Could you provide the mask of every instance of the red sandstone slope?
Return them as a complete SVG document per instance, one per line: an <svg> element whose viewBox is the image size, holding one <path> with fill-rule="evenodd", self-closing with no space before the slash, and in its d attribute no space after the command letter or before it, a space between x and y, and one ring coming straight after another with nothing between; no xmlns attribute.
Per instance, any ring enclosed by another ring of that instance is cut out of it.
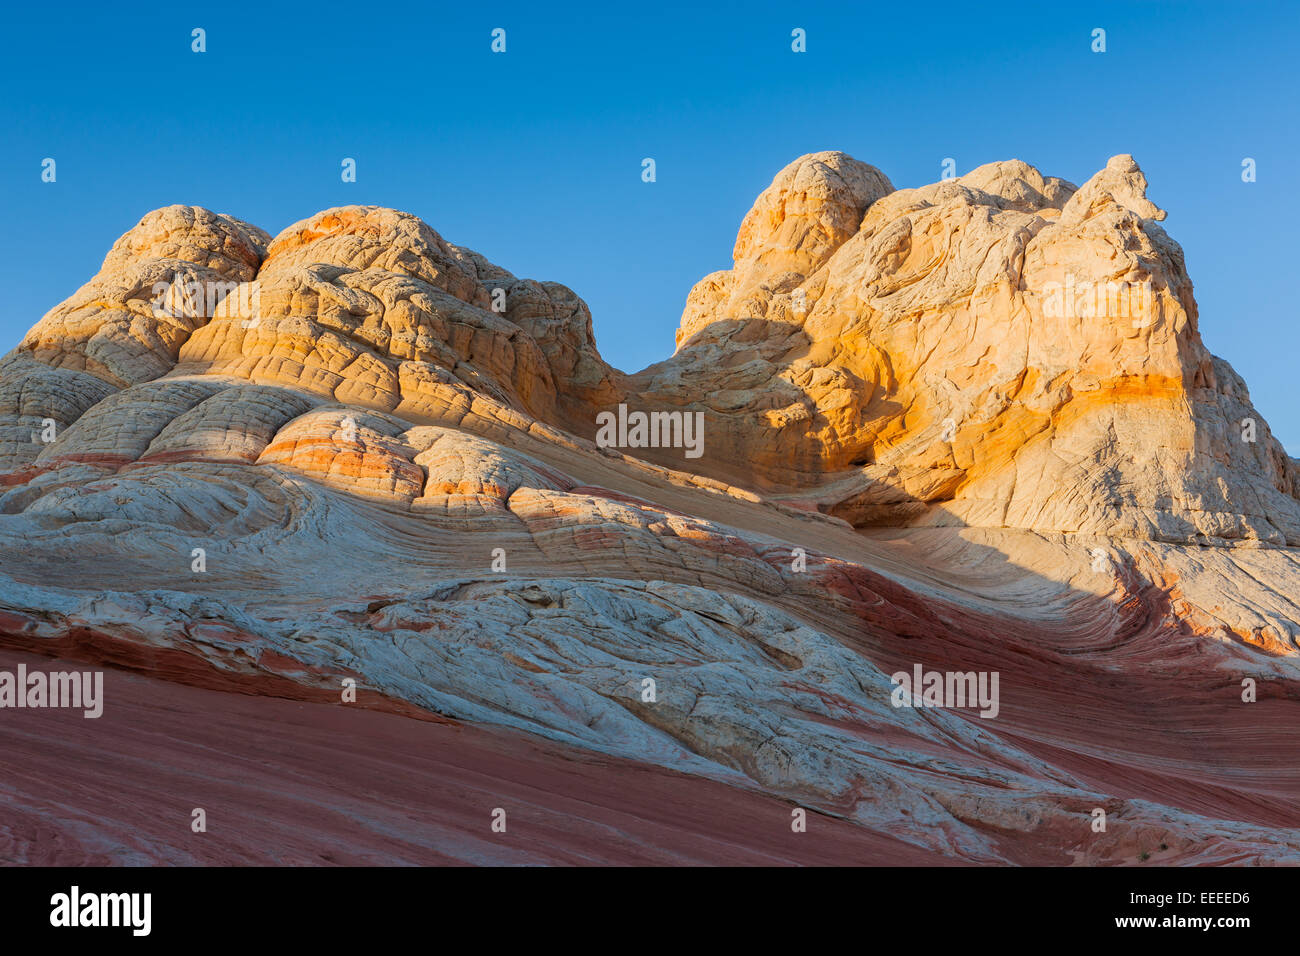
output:
<svg viewBox="0 0 1300 956"><path fill-rule="evenodd" d="M459 724L432 724L334 706L222 693L120 672L109 672L106 685L113 704L100 723L85 722L79 714L22 713L0 734L0 762L22 771L8 779L0 821L0 861L11 864L48 865L176 864L181 865L449 865L582 864L655 865L934 865L945 858L829 817L814 816L806 834L791 833L789 804L744 790L634 762L597 757L525 736ZM50 671L78 667L78 663L6 652L2 663ZM207 833L191 832L193 809L207 809ZM506 832L491 832L492 810L506 808Z"/></svg>

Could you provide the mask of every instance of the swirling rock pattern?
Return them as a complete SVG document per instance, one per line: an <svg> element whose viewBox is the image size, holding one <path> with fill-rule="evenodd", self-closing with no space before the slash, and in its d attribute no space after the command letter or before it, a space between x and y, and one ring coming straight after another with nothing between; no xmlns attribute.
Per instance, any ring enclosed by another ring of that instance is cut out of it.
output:
<svg viewBox="0 0 1300 956"><path fill-rule="evenodd" d="M108 737L148 765L98 769L100 790L123 794L123 811L91 821L84 805L19 780L0 792L0 850L23 862L851 862L855 862L1176 863L1299 862L1300 473L1253 408L1243 381L1200 343L1192 284L1133 158L1119 155L1080 188L1011 160L922 188L896 190L881 171L838 152L805 155L780 173L740 226L733 269L707 276L689 293L673 357L630 376L600 360L586 304L561 284L520 279L405 213L372 207L328 209L272 237L234 218L178 205L151 213L114 245L96 278L48 314L0 364L0 648L15 660L42 655L107 667L114 678L99 737L56 717L0 711L0 746L15 767L56 746L70 768ZM304 789L218 851L191 846L181 777L212 792L210 812L245 816L281 788L274 775L209 758L213 715L252 738L279 727L274 758ZM436 821L438 848L394 820L347 828L359 804L292 754L319 746L316 725L342 737L339 760L384 760L389 782L375 800ZM999 675L998 711L900 706L891 675L914 668ZM703 417L703 453L601 441L600 416L619 409ZM437 785L439 746L498 775L477 803ZM483 840L487 809L516 801L537 827L515 843ZM146 686L169 702L170 728L146 746ZM790 807L815 812L806 835L790 831ZM528 768L509 784L498 770L511 759ZM681 810L670 822L650 794Z"/></svg>

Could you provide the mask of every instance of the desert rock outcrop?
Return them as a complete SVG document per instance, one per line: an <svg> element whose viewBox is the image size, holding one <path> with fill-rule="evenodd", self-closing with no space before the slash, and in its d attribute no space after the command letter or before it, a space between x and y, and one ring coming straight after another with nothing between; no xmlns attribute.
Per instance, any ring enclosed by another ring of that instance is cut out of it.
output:
<svg viewBox="0 0 1300 956"><path fill-rule="evenodd" d="M232 217L177 205L151 213L112 247L98 276L39 322L0 363L0 647L130 670L178 684L338 704L341 680L358 681L358 708L492 728L464 745L528 754L530 780L573 748L623 772L686 773L711 809L719 787L739 788L756 813L775 799L835 816L890 858L1049 863L1132 862L1159 846L1166 862L1300 861L1296 722L1300 714L1300 473L1252 406L1244 382L1200 342L1192 283L1134 159L1119 155L1080 188L1011 160L917 189L895 189L881 171L838 152L805 155L780 172L741 224L731 270L707 276L689 292L673 356L633 375L606 366L596 349L588 306L563 284L518 278L406 213L367 206L326 210L271 236ZM897 706L891 675L914 668L1001 675L998 712ZM702 455L692 459L672 442L600 442L599 418L620 408L671 417L702 415ZM1111 815L1106 833L1090 828L1095 807ZM1258 684L1258 702L1242 703L1245 678Z"/></svg>

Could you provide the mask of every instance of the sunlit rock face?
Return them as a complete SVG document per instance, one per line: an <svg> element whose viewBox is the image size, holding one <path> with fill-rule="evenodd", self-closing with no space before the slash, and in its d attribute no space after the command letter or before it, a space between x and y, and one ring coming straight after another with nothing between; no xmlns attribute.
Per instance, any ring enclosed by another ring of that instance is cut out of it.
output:
<svg viewBox="0 0 1300 956"><path fill-rule="evenodd" d="M1181 250L1157 223L1165 214L1145 198L1146 180L1131 157L1118 156L1080 189L1017 161L989 164L962 177L917 189L891 190L882 174L839 153L805 157L784 170L746 218L737 242L735 270L707 277L691 292L674 359L637 376L638 384L658 401L695 403L707 411L720 452L702 467L757 488L807 497L857 526L939 524L1101 534L1191 544L1240 539L1300 545L1300 510L1292 493L1297 472L1253 408L1239 378L1205 349L1196 332L1196 307Z"/></svg>
<svg viewBox="0 0 1300 956"><path fill-rule="evenodd" d="M425 748L467 723L496 735L457 737L468 761L525 760L539 786L579 754L612 781L642 778L725 829L718 792L744 790L748 808L809 808L858 834L884 862L1125 863L1300 862L1300 740L1299 475L1229 366L1200 343L1191 281L1133 158L1119 155L1080 188L1012 160L918 189L895 189L883 172L839 152L805 155L781 171L740 225L732 269L705 277L689 293L672 357L630 376L600 360L586 303L560 283L518 278L406 213L373 207L332 208L271 236L235 218L179 205L152 212L113 246L97 276L39 322L0 363L0 647L139 673L189 690L164 752L190 763L182 744L213 690L311 701L341 727L374 710L435 728L394 738ZM150 822L173 812L163 787L134 808L131 825L60 818L37 788L15 793L9 814L76 831L110 859L184 859ZM901 694L899 673L979 676L998 699L976 703ZM816 861L748 828L733 859ZM590 796L600 820L653 813L648 801L620 798L622 785ZM290 811L274 833L366 843ZM101 733L134 741L143 714L134 704L116 718L110 694ZM435 802L419 809L452 832L461 812ZM590 838L571 818L562 838L579 861ZM33 733L5 751L16 760L43 738ZM775 816L771 839L788 840L791 818ZM363 859L403 859L387 842ZM0 836L16 831L0 803ZM257 710L228 718L255 727Z"/></svg>

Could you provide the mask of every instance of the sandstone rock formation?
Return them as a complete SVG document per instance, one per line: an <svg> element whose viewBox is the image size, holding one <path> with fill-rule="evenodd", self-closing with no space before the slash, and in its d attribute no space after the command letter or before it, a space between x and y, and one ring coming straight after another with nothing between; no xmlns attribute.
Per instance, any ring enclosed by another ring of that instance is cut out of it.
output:
<svg viewBox="0 0 1300 956"><path fill-rule="evenodd" d="M1057 863L1300 861L1296 719L1300 714L1300 473L1252 406L1244 382L1201 344L1191 281L1133 158L1119 155L1080 188L1011 160L922 188L896 190L878 169L831 151L802 157L780 172L741 224L733 269L705 277L689 294L672 358L628 376L599 359L587 305L564 285L518 278L403 212L369 207L333 208L270 236L234 218L178 205L151 213L112 247L98 276L46 316L0 364L0 647L130 670L173 683L494 728L462 744L481 755L534 748L529 779L580 751L614 774L673 772L677 792L716 808L716 787L742 791L757 814L777 799L840 819L887 863L935 859ZM913 669L1000 674L1000 709L990 720L969 709L897 707L890 675ZM654 412L670 440L672 416L703 415L703 455L693 460L671 442L597 443L599 415ZM129 858L188 859L164 834L129 838L105 823L95 839ZM691 859L811 859L783 848L789 820L774 819L771 845ZM12 819L62 825L35 789L12 797ZM631 857L685 852L648 827ZM162 791L139 799L136 828L167 807ZM307 847L327 832L304 819L294 839ZM22 842L0 801L0 835ZM170 752L189 762L181 719ZM344 678L359 684L356 704L339 702ZM205 697L177 692L200 722ZM628 814L611 788L601 814ZM410 858L384 841L374 861Z"/></svg>

